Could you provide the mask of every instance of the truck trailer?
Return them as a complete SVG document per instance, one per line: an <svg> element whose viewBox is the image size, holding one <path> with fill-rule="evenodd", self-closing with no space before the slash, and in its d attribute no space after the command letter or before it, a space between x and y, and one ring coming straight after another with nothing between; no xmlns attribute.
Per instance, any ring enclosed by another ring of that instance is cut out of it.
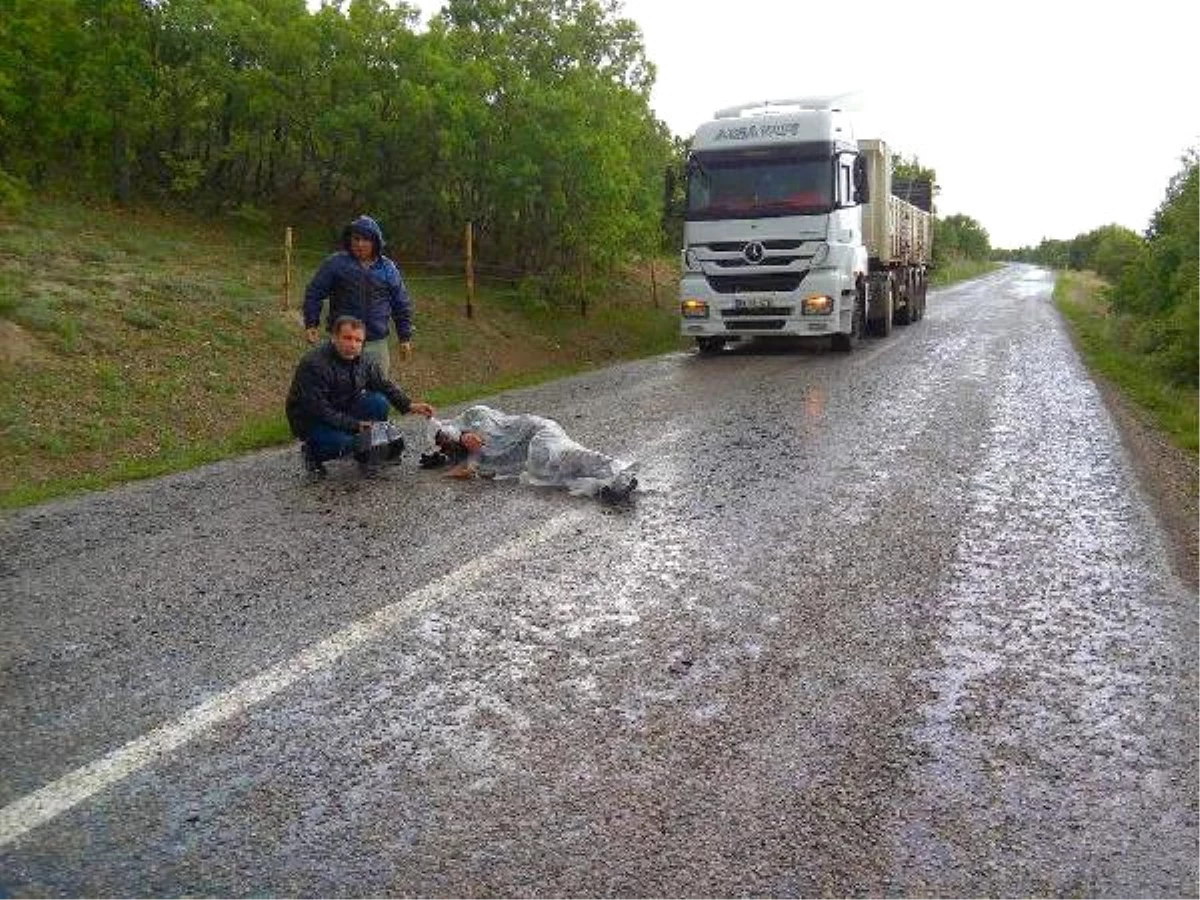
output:
<svg viewBox="0 0 1200 900"><path fill-rule="evenodd" d="M932 247L933 213L892 194L890 151L882 140L856 140L849 113L839 107L837 98L804 98L754 102L722 110L696 130L689 154L680 294L682 335L695 338L701 354L718 352L730 341L769 337L828 338L836 350L850 351L867 332L887 336L894 325L914 323L924 316Z"/></svg>

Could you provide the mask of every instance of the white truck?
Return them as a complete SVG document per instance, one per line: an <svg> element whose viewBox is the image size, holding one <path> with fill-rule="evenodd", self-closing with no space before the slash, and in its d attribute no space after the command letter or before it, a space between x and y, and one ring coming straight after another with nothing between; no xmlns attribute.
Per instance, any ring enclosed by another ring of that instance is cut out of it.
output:
<svg viewBox="0 0 1200 900"><path fill-rule="evenodd" d="M802 98L751 103L720 111L696 131L689 154L681 286L681 334L695 338L701 353L719 352L729 341L777 336L830 338L835 349L849 351L866 332L889 335L894 324L913 323L924 316L932 242L933 214L891 194L891 156L882 140L856 140L848 112L839 108L836 98Z"/></svg>

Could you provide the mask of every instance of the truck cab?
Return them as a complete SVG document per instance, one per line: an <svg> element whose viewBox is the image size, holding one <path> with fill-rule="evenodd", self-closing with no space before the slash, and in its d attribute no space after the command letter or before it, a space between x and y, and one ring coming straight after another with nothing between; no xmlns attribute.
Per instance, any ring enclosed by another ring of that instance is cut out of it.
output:
<svg viewBox="0 0 1200 900"><path fill-rule="evenodd" d="M729 340L771 336L832 337L835 345L848 349L865 328L868 253L863 236L863 205L868 199L867 170L847 113L819 98L750 104L721 111L696 131L688 162L681 288L681 334L695 338L702 353L719 351Z"/></svg>

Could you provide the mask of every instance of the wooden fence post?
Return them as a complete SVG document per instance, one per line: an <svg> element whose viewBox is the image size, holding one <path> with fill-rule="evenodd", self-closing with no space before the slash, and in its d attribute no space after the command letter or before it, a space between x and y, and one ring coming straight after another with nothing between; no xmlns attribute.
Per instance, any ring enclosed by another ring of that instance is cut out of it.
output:
<svg viewBox="0 0 1200 900"><path fill-rule="evenodd" d="M475 288L473 258L473 222L467 221L465 228L466 272L466 318L473 318L473 305Z"/></svg>
<svg viewBox="0 0 1200 900"><path fill-rule="evenodd" d="M650 272L652 291L652 301L654 308L658 308L659 304L658 295L658 290L655 264L653 258L650 261Z"/></svg>
<svg viewBox="0 0 1200 900"><path fill-rule="evenodd" d="M578 286L580 302L580 313L581 317L586 318L588 313L588 309L585 278L584 264L581 258L578 263Z"/></svg>
<svg viewBox="0 0 1200 900"><path fill-rule="evenodd" d="M290 307L290 295L292 264L293 236L293 230L291 226L288 226L285 231L284 254L284 271L282 304L281 309L286 310Z"/></svg>

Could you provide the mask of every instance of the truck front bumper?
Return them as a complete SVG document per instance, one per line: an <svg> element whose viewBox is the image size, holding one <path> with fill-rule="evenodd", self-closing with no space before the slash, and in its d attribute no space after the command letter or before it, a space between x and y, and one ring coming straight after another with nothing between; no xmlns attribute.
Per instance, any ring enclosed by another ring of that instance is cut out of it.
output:
<svg viewBox="0 0 1200 900"><path fill-rule="evenodd" d="M744 292L725 294L714 292L702 275L686 276L681 282L681 316L680 333L685 336L699 338L728 338L773 336L820 336L851 331L854 301L853 285L847 290L846 278L836 271L811 271L796 290L788 292Z"/></svg>

